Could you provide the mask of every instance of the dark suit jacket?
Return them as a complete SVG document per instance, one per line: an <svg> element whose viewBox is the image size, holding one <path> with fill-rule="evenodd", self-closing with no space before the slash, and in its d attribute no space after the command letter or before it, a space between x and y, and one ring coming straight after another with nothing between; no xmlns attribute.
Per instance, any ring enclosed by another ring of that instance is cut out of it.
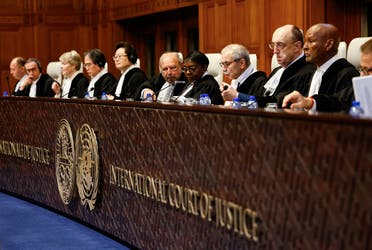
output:
<svg viewBox="0 0 372 250"><path fill-rule="evenodd" d="M163 78L162 74L158 74L160 75L155 76L150 79L146 81L138 88L136 96L138 100L141 96L141 93L143 89L148 88L154 91L157 97L162 87L165 83L167 81ZM179 96L184 88L186 84L187 80L184 74L185 73L182 73L179 79L176 81L177 83L174 88L172 96Z"/></svg>
<svg viewBox="0 0 372 250"><path fill-rule="evenodd" d="M140 96L138 96L138 90L141 85L147 80L147 77L145 73L139 68L131 68L126 74L123 83L120 96L116 96L115 99L124 100L130 98L132 98L136 100L140 100ZM119 78L118 82L121 79Z"/></svg>
<svg viewBox="0 0 372 250"><path fill-rule="evenodd" d="M313 96L316 101L316 106L318 111L335 112L343 110L348 111L351 105L352 100L354 100L354 96L352 84L352 78L360 75L356 68L345 59L341 58L332 64L323 75L321 83L318 94Z"/></svg>
<svg viewBox="0 0 372 250"><path fill-rule="evenodd" d="M114 95L114 94L116 87L116 79L111 73L107 73L103 75L95 82L94 89L94 97L96 97L99 99L101 98L102 92L106 92L107 94Z"/></svg>
<svg viewBox="0 0 372 250"><path fill-rule="evenodd" d="M39 79L36 84L36 97L54 97L55 94L51 87L54 81L54 79L47 74L41 74L40 78ZM25 89L21 91L19 90L14 94L17 96L29 96L31 85L28 85Z"/></svg>
<svg viewBox="0 0 372 250"><path fill-rule="evenodd" d="M89 80L85 77L83 73L79 73L72 79L71 84L71 85L68 96L69 98L73 97L84 98L84 96L87 91L87 89L89 84Z"/></svg>
<svg viewBox="0 0 372 250"><path fill-rule="evenodd" d="M217 82L213 76L209 75L204 75L200 80L196 82L192 89L189 93L187 93L185 97L192 98L196 99L194 100L199 100L200 94L208 93L211 100L212 104L219 105L223 105L224 103L219 86Z"/></svg>
<svg viewBox="0 0 372 250"><path fill-rule="evenodd" d="M307 94L310 81L311 83L312 76L316 69L316 67L314 64L306 62L305 55L285 69L281 77L278 85L273 95L271 96L265 96L264 92L265 90L261 90L263 94L256 97L260 107L265 107L267 103L278 103L278 107L281 107L284 96L295 90L299 91L303 95ZM273 70L268 79L269 80L281 67L278 67ZM301 87L297 86L300 85Z"/></svg>
<svg viewBox="0 0 372 250"><path fill-rule="evenodd" d="M263 85L265 84L266 80L266 75L264 72L260 71L256 71L247 78L244 82L240 84L237 90L239 92L238 96L240 100L244 102L248 101L249 97L249 96L253 95L254 96L258 96L262 95Z"/></svg>

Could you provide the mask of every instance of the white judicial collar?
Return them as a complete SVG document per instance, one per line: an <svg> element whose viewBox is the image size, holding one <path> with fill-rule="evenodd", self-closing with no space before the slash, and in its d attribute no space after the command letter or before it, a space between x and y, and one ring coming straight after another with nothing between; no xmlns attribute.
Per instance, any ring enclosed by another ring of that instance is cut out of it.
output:
<svg viewBox="0 0 372 250"><path fill-rule="evenodd" d="M72 81L76 76L76 75L80 73L76 71L69 77L63 78L62 83L61 81L61 86L62 90L61 95L62 98L68 98L69 92L71 87Z"/></svg>
<svg viewBox="0 0 372 250"><path fill-rule="evenodd" d="M122 89L124 80L125 79L125 75L132 69L134 68L138 68L139 67L135 65L131 65L126 71L122 72L120 73L122 73L116 88L115 93L115 94L118 98L121 94Z"/></svg>
<svg viewBox="0 0 372 250"><path fill-rule="evenodd" d="M312 79L309 90L308 97L318 94L321 84L323 75L334 62L340 59L341 58L337 55L335 55L319 67L318 67L313 76Z"/></svg>
<svg viewBox="0 0 372 250"><path fill-rule="evenodd" d="M41 76L41 74L40 74L37 80L33 81L30 88L29 97L36 97L37 91L36 92L37 88L37 83L39 80Z"/></svg>
<svg viewBox="0 0 372 250"><path fill-rule="evenodd" d="M157 100L161 102L168 102L170 99L172 95L174 88L174 84L171 84L167 82L165 82L160 90L158 95Z"/></svg>
<svg viewBox="0 0 372 250"><path fill-rule="evenodd" d="M268 80L264 86L265 90L265 94L269 96L272 96L274 93L276 89L279 84L281 77L285 69L283 67L279 69L278 69L272 77Z"/></svg>
<svg viewBox="0 0 372 250"><path fill-rule="evenodd" d="M240 85L241 84L252 74L258 70L254 69L250 64L249 67L237 78L232 80L232 85L231 83L232 88L237 89Z"/></svg>
<svg viewBox="0 0 372 250"><path fill-rule="evenodd" d="M107 69L103 68L96 76L92 78L89 84L88 88L89 96L93 97L94 93L94 89L95 83L99 78L108 72Z"/></svg>

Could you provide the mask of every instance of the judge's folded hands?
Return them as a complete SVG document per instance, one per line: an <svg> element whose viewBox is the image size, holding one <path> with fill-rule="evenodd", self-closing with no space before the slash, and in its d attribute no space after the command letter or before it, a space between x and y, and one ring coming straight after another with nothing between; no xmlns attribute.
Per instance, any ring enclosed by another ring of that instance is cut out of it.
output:
<svg viewBox="0 0 372 250"><path fill-rule="evenodd" d="M301 109L310 110L314 104L314 100L310 97L305 97L300 93L298 91L294 91L289 94L285 96L282 103L282 107L284 108L297 109Z"/></svg>

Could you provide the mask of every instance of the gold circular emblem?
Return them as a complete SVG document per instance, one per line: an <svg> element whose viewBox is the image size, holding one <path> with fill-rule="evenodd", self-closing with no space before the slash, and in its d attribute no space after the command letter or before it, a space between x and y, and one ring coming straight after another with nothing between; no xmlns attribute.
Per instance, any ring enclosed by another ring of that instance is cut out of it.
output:
<svg viewBox="0 0 372 250"><path fill-rule="evenodd" d="M74 159L75 155L73 138L71 129L70 125L67 120L63 119L59 122L57 133L55 153L55 160L56 176L59 193L62 200L64 204L68 205L73 197L75 182L75 176Z"/></svg>
<svg viewBox="0 0 372 250"><path fill-rule="evenodd" d="M76 137L76 155L75 162L77 173L77 183L78 191L82 204L88 206L90 210L93 210L95 206L98 191L99 179L99 166L98 147L95 133L87 124L83 124L81 128L78 131Z"/></svg>

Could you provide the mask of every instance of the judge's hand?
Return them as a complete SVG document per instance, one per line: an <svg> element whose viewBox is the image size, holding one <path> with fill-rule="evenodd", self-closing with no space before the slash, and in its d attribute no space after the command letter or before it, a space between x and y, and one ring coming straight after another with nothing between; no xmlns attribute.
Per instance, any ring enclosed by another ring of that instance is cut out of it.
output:
<svg viewBox="0 0 372 250"><path fill-rule="evenodd" d="M106 95L108 100L114 100L115 98L115 96L110 94L108 94Z"/></svg>
<svg viewBox="0 0 372 250"><path fill-rule="evenodd" d="M60 95L61 91L61 87L60 87L59 83L55 82L53 82L51 87L55 94L56 95Z"/></svg>
<svg viewBox="0 0 372 250"><path fill-rule="evenodd" d="M222 96L225 101L231 101L235 98L238 97L238 93L235 89L231 87L231 85L223 83L223 86L221 88L221 92Z"/></svg>
<svg viewBox="0 0 372 250"><path fill-rule="evenodd" d="M31 78L27 77L23 82L20 87L19 90L23 91L21 90L23 90L28 86L32 84L33 80Z"/></svg>
<svg viewBox="0 0 372 250"><path fill-rule="evenodd" d="M302 94L297 91L294 91L289 94L285 96L283 100L282 105L283 108L300 109L311 109L314 103L314 101L313 99L308 97L304 97Z"/></svg>
<svg viewBox="0 0 372 250"><path fill-rule="evenodd" d="M151 94L153 101L156 101L157 98L155 92L152 90L148 88L145 88L143 91L143 99L145 99L148 94Z"/></svg>

